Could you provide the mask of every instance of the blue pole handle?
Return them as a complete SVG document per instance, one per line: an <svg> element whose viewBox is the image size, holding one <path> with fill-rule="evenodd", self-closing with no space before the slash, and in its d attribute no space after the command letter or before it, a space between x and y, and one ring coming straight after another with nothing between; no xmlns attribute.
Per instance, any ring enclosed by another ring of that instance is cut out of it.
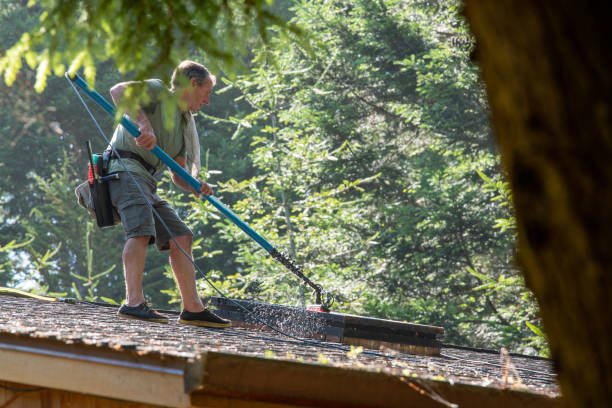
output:
<svg viewBox="0 0 612 408"><path fill-rule="evenodd" d="M207 200L225 216L235 224L267 251L271 253L275 250L273 246L215 197L211 195L204 195ZM201 182L194 178L169 155L156 145L151 151L154 154L164 163L184 180L196 191L200 191L202 186ZM104 110L110 115L114 117L116 113L114 106L109 103L103 96L96 91L89 88L88 84L77 74L67 72L65 76L76 84ZM123 115L119 123L131 134L135 137L140 136L140 131L137 125L128 118L127 115Z"/></svg>

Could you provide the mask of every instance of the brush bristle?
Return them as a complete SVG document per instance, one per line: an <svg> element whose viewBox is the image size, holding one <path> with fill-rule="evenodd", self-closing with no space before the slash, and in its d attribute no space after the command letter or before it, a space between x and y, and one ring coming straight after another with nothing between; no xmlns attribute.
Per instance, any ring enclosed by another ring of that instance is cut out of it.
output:
<svg viewBox="0 0 612 408"><path fill-rule="evenodd" d="M315 312L328 313L330 312L329 308L319 304L315 304L311 305L307 305L306 310Z"/></svg>

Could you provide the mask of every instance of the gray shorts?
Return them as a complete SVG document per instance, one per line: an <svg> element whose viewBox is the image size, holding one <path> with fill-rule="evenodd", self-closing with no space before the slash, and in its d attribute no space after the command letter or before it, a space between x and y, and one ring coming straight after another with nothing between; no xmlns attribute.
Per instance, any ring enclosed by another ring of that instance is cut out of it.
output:
<svg viewBox="0 0 612 408"><path fill-rule="evenodd" d="M188 235L193 236L192 232L168 203L160 198L156 193L156 185L142 176L133 173L121 172L119 180L111 181L109 185L111 201L119 214L127 239L142 236L150 236L149 245L155 243L159 250L168 250L171 237ZM151 204L159 216L155 216L147 201ZM135 185L134 180L137 182L144 194ZM159 218L163 220L169 231L163 225Z"/></svg>

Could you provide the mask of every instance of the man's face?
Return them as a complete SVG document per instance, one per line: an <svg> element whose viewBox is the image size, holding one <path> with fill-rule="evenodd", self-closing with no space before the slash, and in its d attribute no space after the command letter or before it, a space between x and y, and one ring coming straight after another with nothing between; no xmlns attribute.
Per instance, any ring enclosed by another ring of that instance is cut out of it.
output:
<svg viewBox="0 0 612 408"><path fill-rule="evenodd" d="M214 86L212 81L208 79L200 85L198 85L196 79L191 79L191 83L184 91L181 98L184 103L185 103L187 108L192 112L196 112L200 110L203 105L208 105L209 103L211 93Z"/></svg>

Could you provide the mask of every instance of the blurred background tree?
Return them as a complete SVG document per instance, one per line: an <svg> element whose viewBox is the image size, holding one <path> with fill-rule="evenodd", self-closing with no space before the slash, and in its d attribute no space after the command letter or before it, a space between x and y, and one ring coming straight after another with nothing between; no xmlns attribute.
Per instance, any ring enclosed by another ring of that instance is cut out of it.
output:
<svg viewBox="0 0 612 408"><path fill-rule="evenodd" d="M111 2L91 14L92 3L65 8L64 2L49 2L26 9L22 2L0 0L0 40L4 50L0 68L11 87L0 85L0 125L4 148L0 153L0 189L2 200L2 245L31 240L27 245L0 253L0 258L19 278L5 281L74 296L122 300L121 228L101 231L87 227L87 215L76 206L72 189L85 174L84 140L92 140L98 152L105 146L65 81L48 75L81 66L101 93L120 80L157 76L166 79L177 61L193 57L214 68L220 79L211 105L197 116L205 174L218 196L257 231L291 255L313 280L337 295L335 310L444 326L447 342L488 347L504 346L518 352L547 353L545 341L535 333L540 323L537 307L514 264L515 229L511 227L513 214L488 123L488 108L477 68L469 59L473 41L453 1L424 1L368 0L325 2L298 0L265 5L261 2L229 2L191 10L192 2L163 2L161 7L136 4L127 7ZM196 235L194 257L204 273L231 296L294 305L313 301L297 279L204 202L196 202L165 181L159 189L189 223ZM145 291L156 306L173 307L178 298L164 255L151 250L146 266ZM107 135L112 133L113 121L94 108ZM202 281L202 294L215 294ZM36 259L45 259L44 267L34 268ZM20 34L31 29L30 40ZM40 36L40 29L55 36Z"/></svg>

